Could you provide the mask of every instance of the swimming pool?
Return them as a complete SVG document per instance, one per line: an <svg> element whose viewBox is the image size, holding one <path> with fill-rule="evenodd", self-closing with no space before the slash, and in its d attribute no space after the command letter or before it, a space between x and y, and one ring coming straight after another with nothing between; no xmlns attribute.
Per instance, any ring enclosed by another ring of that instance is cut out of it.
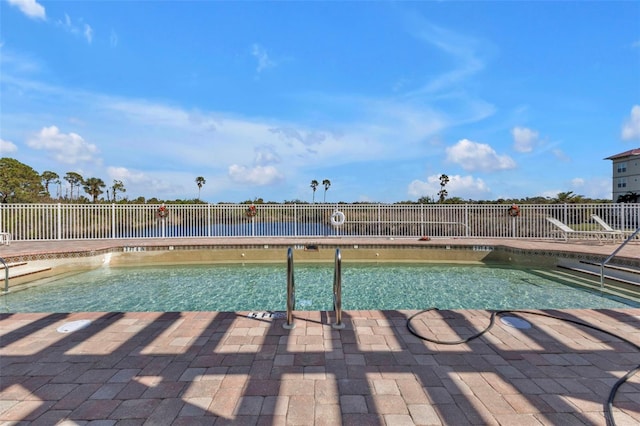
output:
<svg viewBox="0 0 640 426"><path fill-rule="evenodd" d="M13 291L0 297L0 312L99 312L248 311L283 311L286 307L286 268L281 264L238 264L216 265L185 265L130 267L104 267L54 280L19 291ZM441 309L526 309L619 308L640 307L640 303L562 284L548 278L535 269L519 269L499 266L447 264L342 264L342 309L347 310L409 310L435 307ZM295 264L296 310L333 310L333 264Z"/></svg>

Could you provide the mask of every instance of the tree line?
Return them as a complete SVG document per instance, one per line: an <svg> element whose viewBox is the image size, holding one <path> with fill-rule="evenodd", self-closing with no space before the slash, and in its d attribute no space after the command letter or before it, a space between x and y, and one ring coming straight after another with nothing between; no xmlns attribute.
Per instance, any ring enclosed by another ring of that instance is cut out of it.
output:
<svg viewBox="0 0 640 426"><path fill-rule="evenodd" d="M55 172L49 170L39 173L31 167L13 158L0 158L0 203L11 203L75 202L79 203L116 202L139 203L200 203L201 188L206 184L206 179L200 175L195 180L198 190L198 198L194 200L161 200L154 198L139 197L133 200L128 200L125 195L126 189L123 181L114 179L109 186L101 178L93 177L85 178L76 172L68 172L62 176ZM450 179L445 173L439 177L441 188L436 197L423 196L416 200L399 201L394 204L430 204L434 203L457 204L471 203L476 204L502 203L521 204L605 203L612 201L604 199L593 199L576 194L571 191L558 193L556 197L530 197L518 199L478 200L465 200L458 197L449 197L445 188ZM324 179L321 183L314 179L310 185L312 191L312 202L315 203L315 192L321 184L324 188L323 202L326 202L326 194L331 185L330 179ZM617 202L635 203L639 201L640 196L634 192L618 198ZM241 202L247 204L278 204L282 202L272 201L265 202L261 197ZM283 204L309 204L301 200L285 200ZM370 202L357 202L354 204L373 204ZM63 189L63 180L68 184ZM87 196L81 194L82 189ZM106 197L100 198L104 193Z"/></svg>
<svg viewBox="0 0 640 426"><path fill-rule="evenodd" d="M98 202L98 197L106 191L108 200L116 201L118 194L122 194L127 191L122 181L115 179L109 189L102 179L95 177L85 178L76 172L68 172L62 177L57 173L49 170L39 173L29 166L15 159L6 157L0 159L0 199L1 203L14 202L40 202L54 200L77 200L90 201L79 192L82 188L93 203ZM56 196L52 196L50 191L54 185ZM68 182L68 187L62 188L62 181Z"/></svg>
<svg viewBox="0 0 640 426"><path fill-rule="evenodd" d="M95 177L85 178L77 172L71 171L62 176L55 172L49 170L39 173L29 166L15 159L5 157L0 159L0 203L26 203L60 201L75 202L130 202L125 196L126 190L124 183L115 178L109 186L101 178ZM198 201L201 189L206 182L205 177L199 176L195 180L198 190ZM135 202L158 201L154 198L149 201L140 196ZM69 184L63 187L64 180ZM88 197L81 193L82 189ZM99 198L104 193L105 197Z"/></svg>

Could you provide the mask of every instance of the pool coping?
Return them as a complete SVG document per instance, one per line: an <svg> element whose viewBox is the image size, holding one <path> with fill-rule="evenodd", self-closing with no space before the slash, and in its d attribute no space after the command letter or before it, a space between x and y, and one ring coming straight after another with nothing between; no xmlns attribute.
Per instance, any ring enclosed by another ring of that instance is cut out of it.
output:
<svg viewBox="0 0 640 426"><path fill-rule="evenodd" d="M87 257L117 252L144 251L238 249L280 249L285 250L289 247L304 247L312 245L322 249L351 248L355 246L365 249L390 249L401 250L406 249L497 250L516 254L549 257L595 260L602 260L609 256L617 246L613 245L569 243L561 243L546 241L516 239L493 240L475 239L433 239L429 241L418 241L414 239L368 239L331 237L323 238L282 238L277 239L259 238L181 239L95 240L28 242L15 242L10 246L0 247L0 256L8 263L41 260ZM616 257L617 263L640 267L640 244L629 244ZM74 249L74 244L84 248Z"/></svg>

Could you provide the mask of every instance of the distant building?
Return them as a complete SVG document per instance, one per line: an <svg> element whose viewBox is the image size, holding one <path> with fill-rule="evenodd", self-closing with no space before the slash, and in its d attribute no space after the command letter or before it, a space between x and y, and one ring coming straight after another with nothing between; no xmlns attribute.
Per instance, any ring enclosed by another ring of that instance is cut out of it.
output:
<svg viewBox="0 0 640 426"><path fill-rule="evenodd" d="M612 200L615 202L621 201L630 202L640 202L640 148L636 148L628 151L605 158L613 161L613 170L612 177L613 181L612 192Z"/></svg>

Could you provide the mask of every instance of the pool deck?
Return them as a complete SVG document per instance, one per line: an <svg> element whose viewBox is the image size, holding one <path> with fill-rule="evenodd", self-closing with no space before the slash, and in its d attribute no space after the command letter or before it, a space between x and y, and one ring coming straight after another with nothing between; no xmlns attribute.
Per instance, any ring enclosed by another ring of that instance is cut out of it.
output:
<svg viewBox="0 0 640 426"><path fill-rule="evenodd" d="M604 309L519 312L505 315L525 319L532 327L522 330L504 323L499 316L486 332L474 340L457 344L434 343L414 336L407 327L407 319L417 311L344 311L342 329L333 328L334 313L295 311L294 329L286 329L283 317L270 315L251 315L246 312L77 313L0 314L0 425L213 425L468 425L605 425L606 403L617 380L640 365L640 309ZM465 339L489 326L492 312L480 310L427 311L417 316L410 324L425 337L447 342ZM0 257L107 249L118 245L166 245L168 240L16 242L0 247ZM610 244L541 241L456 239L454 244L501 245L522 249L608 255L618 246ZM611 413L616 425L640 425L640 374L634 374L616 390ZM283 245L323 242L400 245L409 240L332 239L276 240ZM267 244L274 239L170 240L171 244ZM634 259L640 258L640 244L628 244L619 255ZM89 326L65 334L57 330L80 320L90 320ZM453 240L424 242L438 244Z"/></svg>

